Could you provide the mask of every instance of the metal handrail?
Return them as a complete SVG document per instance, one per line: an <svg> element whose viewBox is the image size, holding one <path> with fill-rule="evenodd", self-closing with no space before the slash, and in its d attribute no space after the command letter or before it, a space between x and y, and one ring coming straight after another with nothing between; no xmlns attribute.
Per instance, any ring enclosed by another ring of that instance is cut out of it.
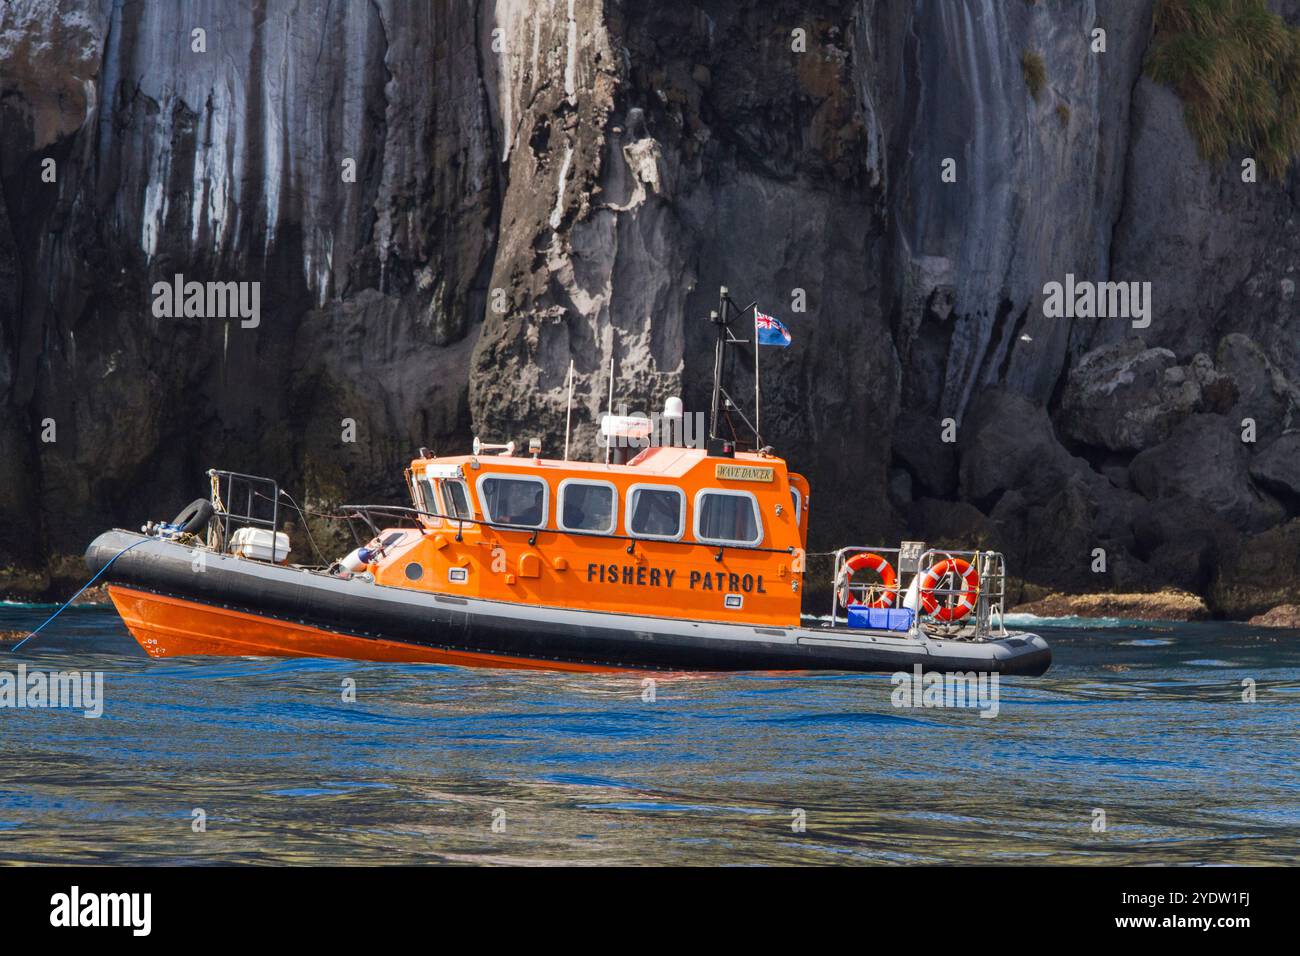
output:
<svg viewBox="0 0 1300 956"><path fill-rule="evenodd" d="M944 560L960 558L971 564L978 578L974 615L971 622L956 622L946 625L936 621L937 626L959 630L972 626L977 637L984 638L994 629L994 621L996 617L996 629L1001 637L1007 634L1003 620L1006 579L1005 557L1000 552L947 549L936 548L925 551L918 562L918 574L922 575ZM962 586L940 587L941 581L936 581L936 586L930 589L931 596L941 597L958 597L966 592Z"/></svg>
<svg viewBox="0 0 1300 956"><path fill-rule="evenodd" d="M272 562L276 562L278 541L280 489L277 482L271 478L217 469L209 469L207 473L212 482L211 497L215 517L221 520L221 550L225 550L230 540L230 529L232 521L238 525L266 527L272 531ZM253 512L254 497L269 498L272 506L272 515L270 519L256 517ZM246 487L246 510L243 514L232 511L228 502L233 502L236 496L236 488ZM272 492L269 497L256 490L258 485L269 486ZM221 483L224 478L226 485L223 496Z"/></svg>
<svg viewBox="0 0 1300 956"><path fill-rule="evenodd" d="M891 561L897 572L895 584L889 588L881 583L848 584L847 588L866 594L893 594L895 606L901 605L902 595L908 591L914 581L945 559L962 558L974 567L979 578L973 618L949 624L930 619L929 626L957 632L973 626L976 637L982 639L995 631L1002 637L1007 633L1003 619L1005 603L1006 571L1004 556L1000 552L937 548L926 549L919 556L914 573L900 568L902 549L876 546L847 546L834 552L830 622L832 627L840 626L840 582L846 562L855 553L876 553ZM935 598L958 597L966 592L961 585L945 586L942 578L927 592ZM918 607L915 620L919 623L925 612Z"/></svg>
<svg viewBox="0 0 1300 956"><path fill-rule="evenodd" d="M838 626L839 616L839 582L847 561L853 554L864 553L875 553L883 556L892 555L895 559L891 562L897 571L902 548L890 548L870 546L847 546L834 552L834 567L832 581L831 608L831 626ZM900 572L893 587L889 588L880 583L854 585L850 583L846 585L851 592L855 589L865 594L876 594L893 593L896 605L899 601L902 591L902 576Z"/></svg>

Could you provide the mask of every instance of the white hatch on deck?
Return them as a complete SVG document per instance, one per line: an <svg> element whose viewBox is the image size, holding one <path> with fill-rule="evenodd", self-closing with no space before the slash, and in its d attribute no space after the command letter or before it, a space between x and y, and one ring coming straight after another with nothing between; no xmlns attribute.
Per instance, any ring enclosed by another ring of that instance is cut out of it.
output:
<svg viewBox="0 0 1300 956"><path fill-rule="evenodd" d="M281 564L287 563L290 553L290 542L287 534L283 532L273 532L269 529L261 528L245 527L238 530L231 536L230 551L237 556L264 561L274 561Z"/></svg>

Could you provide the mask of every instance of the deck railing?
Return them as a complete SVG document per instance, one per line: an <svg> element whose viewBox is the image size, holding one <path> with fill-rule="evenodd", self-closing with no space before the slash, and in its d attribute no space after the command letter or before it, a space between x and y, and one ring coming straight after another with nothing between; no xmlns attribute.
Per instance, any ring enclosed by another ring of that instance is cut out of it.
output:
<svg viewBox="0 0 1300 956"><path fill-rule="evenodd" d="M277 482L270 478L210 468L207 473L210 479L210 499L214 509L214 521L209 523L209 547L224 553L231 540L231 527L256 527L269 528L272 533L272 562L277 559L277 532L279 528L279 510L280 490ZM256 506L261 503L260 513ZM266 516L269 505L270 517Z"/></svg>
<svg viewBox="0 0 1300 956"><path fill-rule="evenodd" d="M918 593L914 610L916 623L931 631L983 639L992 634L1005 636L1004 614L1006 583L1005 557L999 552L930 548L919 542L904 542L901 547L849 546L834 552L830 624L835 628L845 623L850 594L860 604L880 603L887 594L893 596L887 606L901 608L913 585L946 560L948 570L937 576L927 591L937 604L933 611L926 611ZM971 612L957 621L945 621L936 616L940 609L953 606L966 594L966 586L960 574L952 569L956 558L968 562L978 579ZM853 580L848 577L846 566L853 556L872 552L889 562L896 572L895 582L888 586L864 569Z"/></svg>

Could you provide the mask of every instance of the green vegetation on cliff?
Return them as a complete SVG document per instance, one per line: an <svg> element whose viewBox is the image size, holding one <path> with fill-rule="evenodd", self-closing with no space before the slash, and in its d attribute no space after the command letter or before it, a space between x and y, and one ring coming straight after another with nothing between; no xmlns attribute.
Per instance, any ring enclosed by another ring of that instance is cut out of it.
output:
<svg viewBox="0 0 1300 956"><path fill-rule="evenodd" d="M1023 50L1021 58L1022 71L1027 86L1031 95L1037 99L1046 83L1046 69L1044 60L1040 54L1031 50Z"/></svg>
<svg viewBox="0 0 1300 956"><path fill-rule="evenodd" d="M1147 65L1148 74L1158 82L1171 86L1185 102L1187 124L1206 160L1224 161L1231 145L1245 146L1271 176L1281 177L1300 150L1300 29L1291 28L1267 7L1266 0L1157 0L1153 21L1154 37Z"/></svg>

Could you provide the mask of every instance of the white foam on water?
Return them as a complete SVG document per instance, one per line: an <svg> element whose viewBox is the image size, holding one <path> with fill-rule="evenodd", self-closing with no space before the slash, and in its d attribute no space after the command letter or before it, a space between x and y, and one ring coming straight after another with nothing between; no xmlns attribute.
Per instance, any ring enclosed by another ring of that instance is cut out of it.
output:
<svg viewBox="0 0 1300 956"><path fill-rule="evenodd" d="M1009 626L1021 626L1047 625L1055 627L1088 629L1144 627L1157 622L1135 620L1112 617L1089 618L1073 616L1057 617L1042 616L1026 613L1007 613L1002 620Z"/></svg>

